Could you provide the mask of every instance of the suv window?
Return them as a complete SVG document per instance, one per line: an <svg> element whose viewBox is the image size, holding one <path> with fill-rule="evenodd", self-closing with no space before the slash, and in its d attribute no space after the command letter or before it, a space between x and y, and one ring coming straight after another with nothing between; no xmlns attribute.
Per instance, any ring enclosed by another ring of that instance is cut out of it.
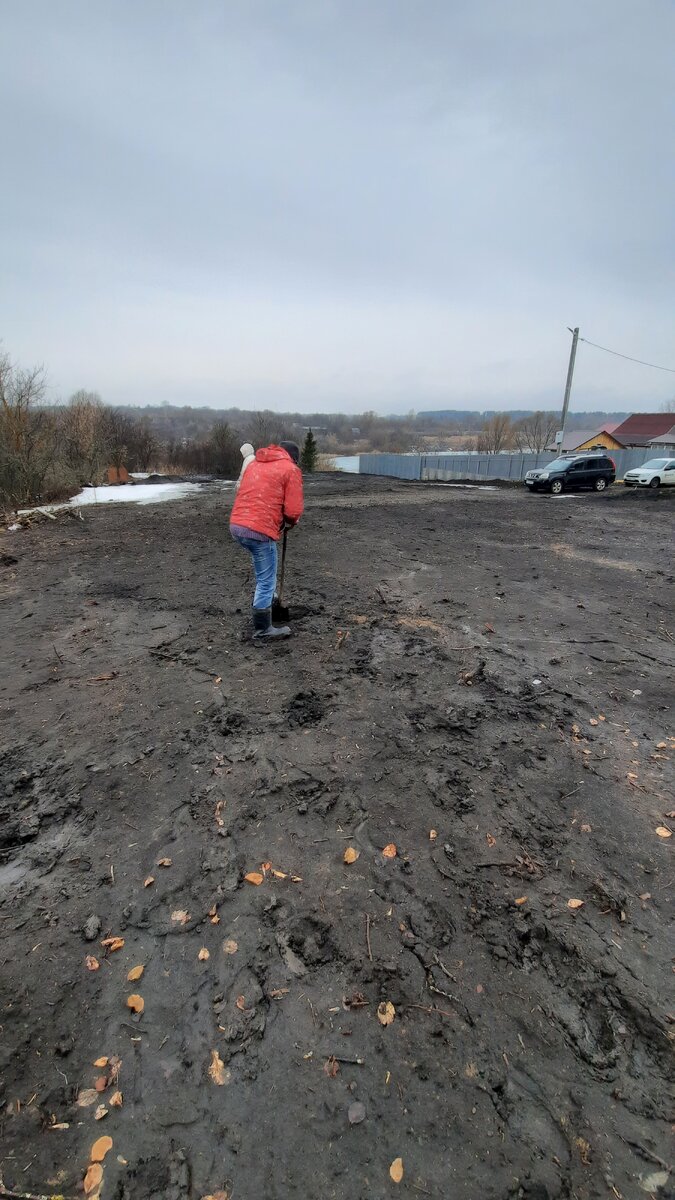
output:
<svg viewBox="0 0 675 1200"><path fill-rule="evenodd" d="M587 465L586 460L579 460L572 463L569 469L572 471L580 471L585 470Z"/></svg>

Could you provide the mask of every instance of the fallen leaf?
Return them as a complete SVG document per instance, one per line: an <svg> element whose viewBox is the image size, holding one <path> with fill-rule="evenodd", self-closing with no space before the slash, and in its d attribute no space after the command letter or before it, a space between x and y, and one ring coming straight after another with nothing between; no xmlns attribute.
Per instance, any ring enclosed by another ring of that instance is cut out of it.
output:
<svg viewBox="0 0 675 1200"><path fill-rule="evenodd" d="M245 880L253 885L258 886L262 884L264 880L264 876L259 872L250 872L245 875Z"/></svg>
<svg viewBox="0 0 675 1200"><path fill-rule="evenodd" d="M94 1117L96 1121L100 1121L108 1115L108 1110L104 1104L100 1104L95 1111Z"/></svg>
<svg viewBox="0 0 675 1200"><path fill-rule="evenodd" d="M111 672L106 672L90 679L91 682L97 682L110 681L114 679L117 675L117 671L109 671Z"/></svg>
<svg viewBox="0 0 675 1200"><path fill-rule="evenodd" d="M286 988L281 988L277 989L272 989L269 993L270 998L277 1000L283 998L284 995L288 994L290 989Z"/></svg>
<svg viewBox="0 0 675 1200"><path fill-rule="evenodd" d="M389 1026L395 1019L395 1010L394 1005L389 1001L379 1003L377 1010L377 1017L382 1026Z"/></svg>
<svg viewBox="0 0 675 1200"><path fill-rule="evenodd" d="M271 868L271 874L275 877L280 879L284 879L288 878L287 873Z"/></svg>
<svg viewBox="0 0 675 1200"><path fill-rule="evenodd" d="M223 952L226 954L231 955L236 953L238 949L238 943L234 939L228 938L223 943Z"/></svg>
<svg viewBox="0 0 675 1200"><path fill-rule="evenodd" d="M638 774L633 772L628 772L627 777L629 779L633 780L637 780L638 778Z"/></svg>
<svg viewBox="0 0 675 1200"><path fill-rule="evenodd" d="M108 1064L109 1060L107 1056L103 1056L94 1061L93 1066L99 1068L105 1068Z"/></svg>
<svg viewBox="0 0 675 1200"><path fill-rule="evenodd" d="M142 976L144 972L144 965L137 965L132 968L128 973L127 978L128 981L133 982L139 980Z"/></svg>
<svg viewBox="0 0 675 1200"><path fill-rule="evenodd" d="M85 963L87 970L94 972L99 970L100 964L98 960L93 956L87 955L85 959Z"/></svg>
<svg viewBox="0 0 675 1200"><path fill-rule="evenodd" d="M675 810L671 810L671 811L665 813L665 817L668 819L675 819Z"/></svg>
<svg viewBox="0 0 675 1200"><path fill-rule="evenodd" d="M126 1003L128 1008L135 1013L142 1014L144 1010L144 999L138 994L135 993L128 996Z"/></svg>
<svg viewBox="0 0 675 1200"><path fill-rule="evenodd" d="M204 947L199 950L198 957L199 961L207 961L210 957L210 951Z"/></svg>
<svg viewBox="0 0 675 1200"><path fill-rule="evenodd" d="M403 1167L403 1159L399 1157L394 1159L389 1169L390 1176L393 1182L400 1183L403 1177L404 1172Z"/></svg>
<svg viewBox="0 0 675 1200"><path fill-rule="evenodd" d="M216 676L214 680L214 685L219 685L222 681L222 677L220 676Z"/></svg>
<svg viewBox="0 0 675 1200"><path fill-rule="evenodd" d="M588 833L592 832L592 828L590 824L585 823L580 826L581 832Z"/></svg>
<svg viewBox="0 0 675 1200"><path fill-rule="evenodd" d="M261 868L264 873L272 869L272 863L268 861L261 863Z"/></svg>
<svg viewBox="0 0 675 1200"><path fill-rule="evenodd" d="M580 899L570 899L567 903L568 908L573 910L578 909L583 906L585 902Z"/></svg>
<svg viewBox="0 0 675 1200"><path fill-rule="evenodd" d="M670 838L672 835L672 831L668 828L664 826L658 826L655 831L659 837L664 838Z"/></svg>
<svg viewBox="0 0 675 1200"><path fill-rule="evenodd" d="M575 1143L579 1151L581 1162L585 1165L590 1165L590 1157L589 1157L591 1149L590 1143L585 1139L581 1137L575 1137Z"/></svg>
<svg viewBox="0 0 675 1200"><path fill-rule="evenodd" d="M484 990L483 985L479 984L478 984L475 989L477 994L482 994Z"/></svg>
<svg viewBox="0 0 675 1200"><path fill-rule="evenodd" d="M214 1193L209 1194L201 1198L201 1200L229 1200L228 1192L221 1190Z"/></svg>
<svg viewBox="0 0 675 1200"><path fill-rule="evenodd" d="M169 857L164 857L157 861L157 866L164 867L162 868L167 868L172 866L172 859Z"/></svg>
<svg viewBox="0 0 675 1200"><path fill-rule="evenodd" d="M366 1113L365 1105L362 1102L356 1101L349 1106L348 1111L348 1118L350 1125L355 1125L360 1123L365 1119Z"/></svg>
<svg viewBox="0 0 675 1200"><path fill-rule="evenodd" d="M237 1008L241 1011L245 1011L246 1005L246 1001L244 995L239 995L235 1002Z"/></svg>
<svg viewBox="0 0 675 1200"><path fill-rule="evenodd" d="M348 1010L362 1008L368 1006L368 1001L363 994L359 992L355 992L351 996L343 998L343 1007Z"/></svg>
<svg viewBox="0 0 675 1200"><path fill-rule="evenodd" d="M150 874L144 881L143 887L146 888L150 886L155 882L155 878Z"/></svg>
<svg viewBox="0 0 675 1200"><path fill-rule="evenodd" d="M112 1107L120 1108L123 1104L123 1096L122 1092L118 1090L113 1093L110 1098L109 1102Z"/></svg>
<svg viewBox="0 0 675 1200"><path fill-rule="evenodd" d="M296 875L291 875L291 881L295 883L303 882L302 878Z"/></svg>
<svg viewBox="0 0 675 1200"><path fill-rule="evenodd" d="M343 859L346 864L353 864L360 856L360 851L352 846L345 848Z"/></svg>
<svg viewBox="0 0 675 1200"><path fill-rule="evenodd" d="M391 843L384 847L382 851L382 855L386 858L393 858L397 856L397 849L395 844Z"/></svg>
<svg viewBox="0 0 675 1200"><path fill-rule="evenodd" d="M208 1070L209 1076L214 1084L221 1086L226 1082L226 1070L223 1062L219 1055L218 1051L214 1049L211 1053L211 1061Z"/></svg>
<svg viewBox="0 0 675 1200"><path fill-rule="evenodd" d="M606 720L606 716L602 714L598 714L598 721L603 722L607 721Z"/></svg>
<svg viewBox="0 0 675 1200"><path fill-rule="evenodd" d="M323 1070L326 1075L330 1078L335 1078L339 1072L340 1066L337 1060L334 1056L330 1056L324 1065Z"/></svg>
<svg viewBox="0 0 675 1200"><path fill-rule="evenodd" d="M527 896L522 896L520 897L515 899L514 903L519 906L523 905L527 902L528 898Z"/></svg>
<svg viewBox="0 0 675 1200"><path fill-rule="evenodd" d="M84 1178L83 1184L84 1192L88 1195L98 1188L103 1178L103 1169L100 1163L92 1163L88 1168Z"/></svg>
<svg viewBox="0 0 675 1200"><path fill-rule="evenodd" d="M109 950L111 953L119 950L124 947L125 943L124 939L118 936L112 936L114 937L107 938L101 941L101 945Z"/></svg>
<svg viewBox="0 0 675 1200"><path fill-rule="evenodd" d="M117 1081L121 1067L122 1061L120 1057L116 1055L112 1055L110 1058L110 1084L114 1083Z"/></svg>
<svg viewBox="0 0 675 1200"><path fill-rule="evenodd" d="M67 1130L71 1125L67 1122L56 1122L46 1127L51 1131Z"/></svg>
<svg viewBox="0 0 675 1200"><path fill-rule="evenodd" d="M101 1093L105 1090L108 1085L108 1080L106 1075L97 1077L94 1086L97 1093Z"/></svg>
<svg viewBox="0 0 675 1200"><path fill-rule="evenodd" d="M431 829L429 833L429 840L433 841L437 839L438 835L437 831L435 829Z"/></svg>
<svg viewBox="0 0 675 1200"><path fill-rule="evenodd" d="M496 845L496 840L491 834L487 833L486 836L486 840L489 847L492 848Z"/></svg>
<svg viewBox="0 0 675 1200"><path fill-rule="evenodd" d="M588 721L591 726L597 726L598 724L598 720L594 718L592 718Z"/></svg>
<svg viewBox="0 0 675 1200"><path fill-rule="evenodd" d="M667 747L667 743L668 742L662 741L658 743L657 742L656 748L659 749L665 749L669 747Z"/></svg>
<svg viewBox="0 0 675 1200"><path fill-rule="evenodd" d="M171 918L172 922L184 925L188 923L190 919L190 914L184 910L174 910L171 914Z"/></svg>
<svg viewBox="0 0 675 1200"><path fill-rule="evenodd" d="M494 634L495 630L491 623L485 622L485 623L484 627L487 633Z"/></svg>
<svg viewBox="0 0 675 1200"><path fill-rule="evenodd" d="M95 1088L81 1090L78 1094L77 1101L77 1105L80 1107L89 1107L97 1101L99 1093L97 1092Z"/></svg>

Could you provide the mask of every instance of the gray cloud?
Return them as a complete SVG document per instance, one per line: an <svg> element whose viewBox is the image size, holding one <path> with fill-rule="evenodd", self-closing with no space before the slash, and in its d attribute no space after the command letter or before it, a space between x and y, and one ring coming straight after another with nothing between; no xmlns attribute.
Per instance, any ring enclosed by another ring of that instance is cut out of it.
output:
<svg viewBox="0 0 675 1200"><path fill-rule="evenodd" d="M673 133L675 12L667 0L594 0L573 8L537 0L424 0L199 0L117 0L26 0L1 11L4 58L0 89L6 171L0 198L0 248L3 266L0 335L17 358L47 362L54 388L65 395L79 385L95 387L111 402L258 403L278 407L404 410L412 407L556 404L560 400L568 350L567 324L578 323L590 339L673 367L674 201ZM580 348L573 407L653 408L675 393L675 378Z"/></svg>

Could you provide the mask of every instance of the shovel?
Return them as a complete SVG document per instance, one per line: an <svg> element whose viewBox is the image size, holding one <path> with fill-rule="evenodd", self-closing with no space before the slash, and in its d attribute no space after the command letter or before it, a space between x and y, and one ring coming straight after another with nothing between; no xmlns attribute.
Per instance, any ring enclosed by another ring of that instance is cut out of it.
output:
<svg viewBox="0 0 675 1200"><path fill-rule="evenodd" d="M288 621L290 617L290 613L288 607L284 605L283 598L285 567L287 544L287 529L284 529L282 543L282 552L278 591L273 600L272 611L272 621Z"/></svg>

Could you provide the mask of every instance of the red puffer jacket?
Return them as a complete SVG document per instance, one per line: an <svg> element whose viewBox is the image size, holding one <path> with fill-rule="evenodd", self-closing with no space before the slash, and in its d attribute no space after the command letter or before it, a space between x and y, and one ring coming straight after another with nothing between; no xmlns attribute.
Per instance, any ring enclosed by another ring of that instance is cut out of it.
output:
<svg viewBox="0 0 675 1200"><path fill-rule="evenodd" d="M256 451L255 461L250 464L244 475L231 512L231 524L251 529L275 540L279 539L284 519L295 524L302 515L304 506L303 499L302 473L285 450L278 446L273 445Z"/></svg>

